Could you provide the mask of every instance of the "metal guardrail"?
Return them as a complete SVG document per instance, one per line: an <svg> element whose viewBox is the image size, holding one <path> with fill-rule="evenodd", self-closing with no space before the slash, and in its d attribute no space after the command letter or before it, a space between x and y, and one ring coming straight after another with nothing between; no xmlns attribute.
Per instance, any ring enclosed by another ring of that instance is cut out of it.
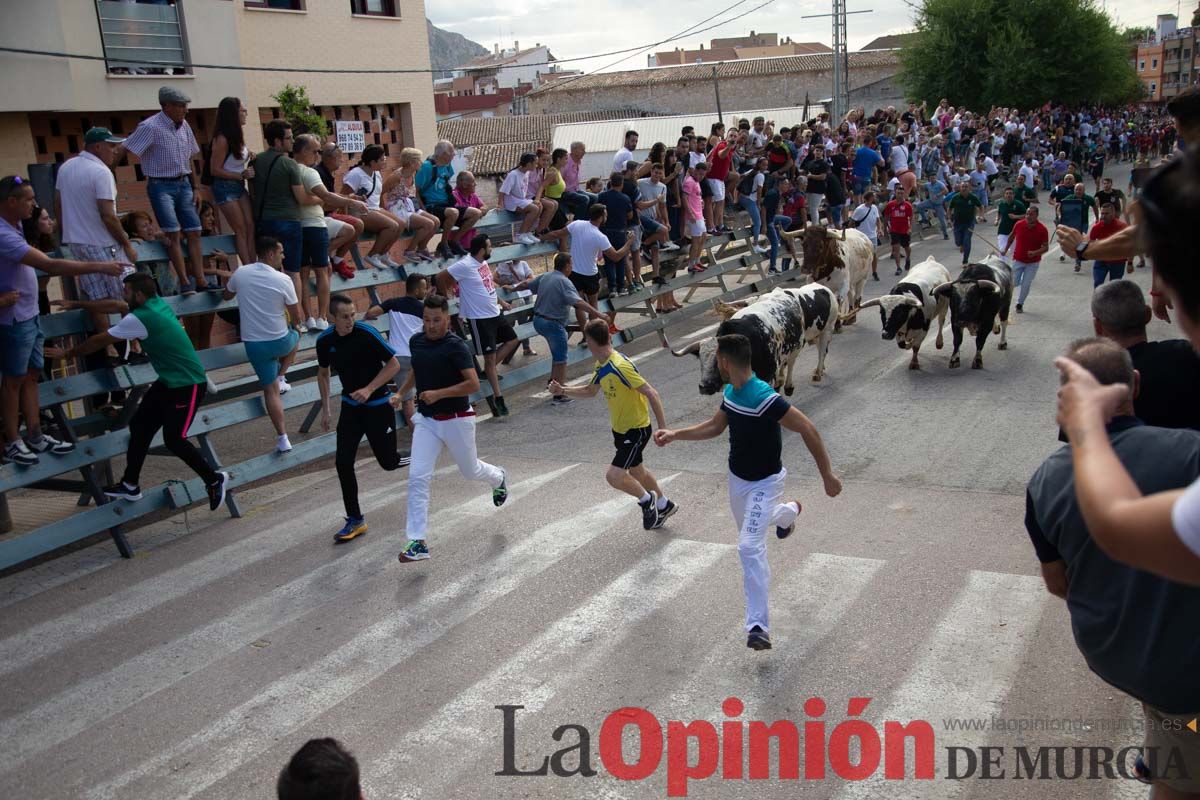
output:
<svg viewBox="0 0 1200 800"><path fill-rule="evenodd" d="M36 467L0 466L0 494L24 487L39 486L83 492L81 507L95 501L96 506L0 542L0 569L7 568L108 530L123 557L133 553L120 526L152 513L180 509L206 497L199 478L168 482L146 489L142 500L108 502L100 490L100 473L110 473L108 461L126 451L129 435L121 418L106 430L97 419L68 420L63 410L66 402L121 388L133 392L126 406L130 414L145 387L157 378L152 366L142 364L88 372L43 383L40 387L41 406L50 409L78 446L74 452L63 457L45 456ZM799 276L799 270L768 276L761 256L749 249L745 240L727 236L713 237L708 246L709 266L704 273L684 274L635 295L600 300L601 310L646 317L620 332L618 346L653 334L667 347L667 329L706 312L715 300L729 301L767 290ZM190 429L210 463L231 475L231 490L334 454L337 433L322 434L295 445L291 453L266 453L235 464L222 464L210 434L267 416L253 378L237 379L216 387L210 378L211 395ZM320 401L316 381L298 382L315 374L315 362L292 367L293 390L282 397L286 409L310 406L309 424ZM366 269L347 280L334 276L334 290L365 289L376 303L378 288L403 282L402 271ZM215 292L187 297L164 298L179 316L189 316L237 306L236 301L223 301ZM91 320L77 311L42 317L48 337L88 332ZM200 351L201 363L209 370L247 363L241 343ZM513 390L544 378L550 371L550 360L546 358L504 373L506 389ZM552 254L555 248L545 245L509 245L496 248L492 261ZM661 316L654 310L654 298L671 291L687 291L684 310ZM530 305L507 311L521 340L537 336L531 323L517 321L531 312ZM701 302L689 303L692 294L701 287L716 288L718 294ZM241 516L234 491L227 494L227 506L232 516ZM569 364L589 358L587 351L572 347ZM513 222L504 215L489 215L488 222L497 227ZM145 245L139 254L149 260L166 256ZM205 250L229 247L223 236L206 243ZM301 350L315 348L316 333L302 337ZM78 471L84 482L71 484L58 476ZM445 264L434 263L421 266L422 273L437 273ZM369 323L386 332L387 316ZM681 254L663 255L663 263L669 266ZM335 393L341 388L335 377L330 391ZM491 392L485 383L478 400Z"/></svg>

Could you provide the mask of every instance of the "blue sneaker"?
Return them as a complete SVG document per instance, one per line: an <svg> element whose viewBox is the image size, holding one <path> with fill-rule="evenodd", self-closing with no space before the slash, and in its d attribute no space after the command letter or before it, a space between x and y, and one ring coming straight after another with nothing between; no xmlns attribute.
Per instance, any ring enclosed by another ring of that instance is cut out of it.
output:
<svg viewBox="0 0 1200 800"><path fill-rule="evenodd" d="M369 530L364 518L353 518L347 517L343 528L335 535L334 540L337 544L348 542L357 537L364 534Z"/></svg>
<svg viewBox="0 0 1200 800"><path fill-rule="evenodd" d="M403 563L412 562L422 560L428 560L430 556L425 540L409 540L404 549L399 555L399 561Z"/></svg>

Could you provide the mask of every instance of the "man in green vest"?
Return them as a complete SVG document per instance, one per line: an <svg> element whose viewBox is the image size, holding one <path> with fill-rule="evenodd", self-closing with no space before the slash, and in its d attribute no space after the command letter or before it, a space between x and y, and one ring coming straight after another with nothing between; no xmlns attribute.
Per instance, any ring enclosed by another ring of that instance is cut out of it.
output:
<svg viewBox="0 0 1200 800"><path fill-rule="evenodd" d="M205 371L180 321L159 295L154 278L146 273L134 273L124 278L124 291L129 313L104 333L95 335L63 353L68 358L82 356L101 350L121 340L140 340L142 349L159 376L147 391L129 424L130 437L123 480L104 489L106 496L134 501L141 499L139 475L154 436L161 428L164 446L183 461L204 480L211 510L217 509L224 500L229 474L214 470L187 439L189 428L206 393L207 383Z"/></svg>

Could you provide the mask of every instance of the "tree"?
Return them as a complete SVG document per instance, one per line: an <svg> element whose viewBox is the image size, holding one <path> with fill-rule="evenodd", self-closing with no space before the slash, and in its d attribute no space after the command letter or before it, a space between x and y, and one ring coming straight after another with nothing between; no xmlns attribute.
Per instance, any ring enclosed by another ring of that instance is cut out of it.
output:
<svg viewBox="0 0 1200 800"><path fill-rule="evenodd" d="M1114 103L1137 99L1141 94L1141 85L1130 63L1129 44L1091 0L924 0L914 15L918 36L901 49L902 79L910 97L934 101L944 96L958 106L984 110L994 105L1028 108L1051 102L1070 104L1085 102Z"/></svg>
<svg viewBox="0 0 1200 800"><path fill-rule="evenodd" d="M1131 26L1123 29L1121 36L1123 40L1130 44L1135 44L1151 40L1154 36L1155 32L1153 28L1148 26L1143 26L1139 27Z"/></svg>
<svg viewBox="0 0 1200 800"><path fill-rule="evenodd" d="M1200 5L1194 10L1191 25L1193 28L1200 27Z"/></svg>
<svg viewBox="0 0 1200 800"><path fill-rule="evenodd" d="M323 141L328 134L328 125L326 120L314 110L305 87L286 84L273 98L279 105L282 117L292 124L293 134L314 133Z"/></svg>

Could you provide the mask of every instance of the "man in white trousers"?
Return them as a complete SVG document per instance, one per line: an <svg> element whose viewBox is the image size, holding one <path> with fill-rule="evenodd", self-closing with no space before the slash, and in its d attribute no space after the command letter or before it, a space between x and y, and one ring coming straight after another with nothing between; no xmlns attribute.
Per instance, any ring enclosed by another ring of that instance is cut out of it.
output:
<svg viewBox="0 0 1200 800"><path fill-rule="evenodd" d="M660 429L653 435L657 445L664 446L675 440L699 441L714 438L730 428L729 495L732 512L740 533L738 550L743 569L747 608L746 615L747 647L756 650L771 649L768 622L769 565L767 561L765 538L768 525L775 524L777 538L784 539L792 533L801 505L799 501L780 503L787 473L781 461L782 441L781 426L800 434L813 458L822 477L827 496L837 497L843 486L834 472L820 436L812 421L775 392L751 370L751 344L745 336L731 335L718 337L717 362L722 378L727 381L721 406L709 421L680 430Z"/></svg>
<svg viewBox="0 0 1200 800"><path fill-rule="evenodd" d="M505 470L478 459L475 438L475 413L469 403L469 396L479 390L479 380L471 350L463 339L449 331L451 318L448 299L432 293L424 299L423 330L410 338L411 370L392 400L393 407L400 407L402 398L416 388L417 412L413 417L413 432L407 506L407 542L398 559L404 563L430 559L426 539L431 477L443 445L449 450L463 477L488 483L492 488L493 504L498 507L504 505L508 495Z"/></svg>

